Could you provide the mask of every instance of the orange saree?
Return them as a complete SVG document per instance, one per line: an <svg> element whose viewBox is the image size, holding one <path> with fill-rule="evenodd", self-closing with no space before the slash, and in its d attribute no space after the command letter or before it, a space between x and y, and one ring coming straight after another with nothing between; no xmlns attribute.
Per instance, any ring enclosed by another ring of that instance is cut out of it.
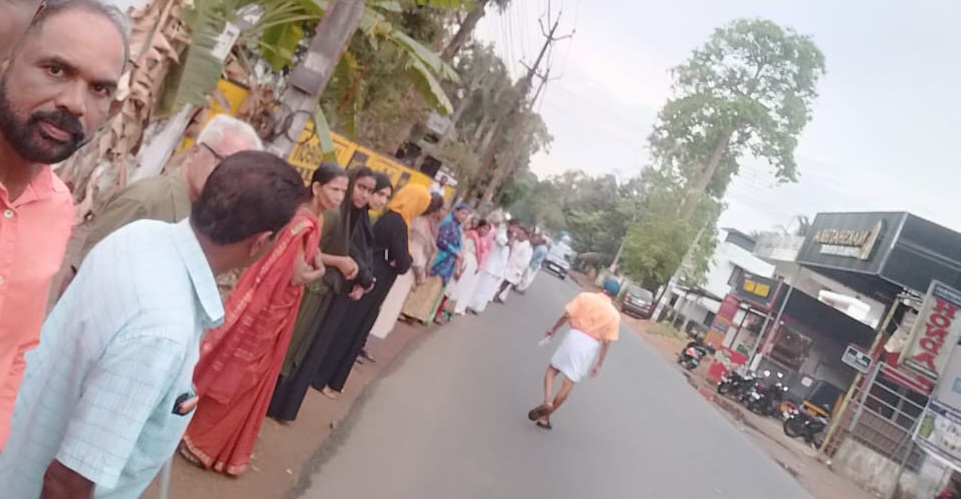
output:
<svg viewBox="0 0 961 499"><path fill-rule="evenodd" d="M304 288L290 284L296 259L302 254L313 255L319 241L318 218L302 207L290 223L279 235L271 251L243 273L225 305L226 319L222 326L207 333L201 345L200 359L194 373L194 382L200 401L183 440L182 452L186 458L208 469L237 476L246 470L288 347Z"/></svg>

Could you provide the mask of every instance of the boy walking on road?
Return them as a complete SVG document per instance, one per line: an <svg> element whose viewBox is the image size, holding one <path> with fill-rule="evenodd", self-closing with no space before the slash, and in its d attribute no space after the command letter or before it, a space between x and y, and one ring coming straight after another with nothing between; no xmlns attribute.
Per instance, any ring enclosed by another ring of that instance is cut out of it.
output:
<svg viewBox="0 0 961 499"><path fill-rule="evenodd" d="M565 312L547 333L545 337L550 338L565 324L570 323L571 327L564 339L553 355L544 380L544 402L529 412L528 416L537 426L548 430L552 428L550 417L567 399L576 384L589 377L596 377L601 371L611 343L619 338L620 314L612 302L612 298L618 295L621 286L615 281L609 278L604 284L604 291L600 293L583 292L566 305ZM564 381L558 393L554 396L553 384L558 374L564 374Z"/></svg>

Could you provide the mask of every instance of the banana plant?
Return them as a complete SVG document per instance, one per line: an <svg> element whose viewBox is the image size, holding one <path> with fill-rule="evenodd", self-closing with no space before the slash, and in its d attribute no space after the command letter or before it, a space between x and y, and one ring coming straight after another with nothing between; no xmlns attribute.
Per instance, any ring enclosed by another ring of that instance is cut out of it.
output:
<svg viewBox="0 0 961 499"><path fill-rule="evenodd" d="M438 112L446 114L452 113L453 107L442 86L442 81L459 82L457 71L431 49L407 35L391 23L384 14L390 12L399 12L404 8L400 1L387 0L368 2L358 28L374 46L385 41L401 49L406 58L407 76L413 85ZM273 5L254 29L263 32L260 45L264 58L277 71L291 64L298 45L303 37L303 24L317 23L323 16L329 1L325 0L283 0ZM458 9L467 7L470 3L460 0L416 0L412 4L442 9ZM349 70L349 65L341 67Z"/></svg>

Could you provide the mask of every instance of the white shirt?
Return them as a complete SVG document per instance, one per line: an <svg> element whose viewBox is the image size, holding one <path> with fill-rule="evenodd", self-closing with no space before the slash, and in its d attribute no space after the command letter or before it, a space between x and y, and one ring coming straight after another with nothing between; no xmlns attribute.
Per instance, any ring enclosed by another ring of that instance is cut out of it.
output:
<svg viewBox="0 0 961 499"><path fill-rule="evenodd" d="M502 224L497 230L489 254L485 263L484 270L488 273L500 278L502 278L506 275L510 250L508 243L508 230L506 224Z"/></svg>
<svg viewBox="0 0 961 499"><path fill-rule="evenodd" d="M214 276L188 221L177 224L141 220L123 227L96 246L82 264L78 274L41 329L41 345L27 356L27 370L17 401L9 443L0 457L0 496L13 499L37 499L46 468L55 459L95 483L95 499L137 499L165 462L171 457L191 417L172 414L178 396L192 393L192 374L199 355L199 341L203 331L221 324L224 313Z"/></svg>
<svg viewBox="0 0 961 499"><path fill-rule="evenodd" d="M532 258L533 249L529 241L516 241L511 250L508 266L508 271L506 277L511 281L519 281L529 266Z"/></svg>

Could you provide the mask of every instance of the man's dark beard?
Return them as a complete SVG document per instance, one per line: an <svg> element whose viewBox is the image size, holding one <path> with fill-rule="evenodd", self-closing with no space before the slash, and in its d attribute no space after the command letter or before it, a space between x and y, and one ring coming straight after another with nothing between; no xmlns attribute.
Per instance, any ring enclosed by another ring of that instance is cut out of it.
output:
<svg viewBox="0 0 961 499"><path fill-rule="evenodd" d="M76 117L62 110L47 112L35 112L25 119L18 117L7 95L7 80L5 76L0 78L0 133L13 148L17 154L27 161L44 164L58 163L68 158L84 144L86 136L81 123ZM68 132L71 137L67 142L58 142L51 140L45 140L40 136L39 126L42 121L46 121Z"/></svg>

